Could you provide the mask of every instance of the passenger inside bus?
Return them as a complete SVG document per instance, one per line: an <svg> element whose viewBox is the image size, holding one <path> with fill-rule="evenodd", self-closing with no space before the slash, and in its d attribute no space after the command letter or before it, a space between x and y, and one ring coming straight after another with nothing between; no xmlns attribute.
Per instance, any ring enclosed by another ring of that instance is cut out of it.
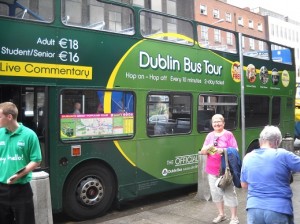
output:
<svg viewBox="0 0 300 224"><path fill-rule="evenodd" d="M101 114L104 113L103 103L102 105L101 101L98 105L96 112L97 114Z"/></svg>
<svg viewBox="0 0 300 224"><path fill-rule="evenodd" d="M81 103L77 102L75 102L74 107L73 114L81 114Z"/></svg>

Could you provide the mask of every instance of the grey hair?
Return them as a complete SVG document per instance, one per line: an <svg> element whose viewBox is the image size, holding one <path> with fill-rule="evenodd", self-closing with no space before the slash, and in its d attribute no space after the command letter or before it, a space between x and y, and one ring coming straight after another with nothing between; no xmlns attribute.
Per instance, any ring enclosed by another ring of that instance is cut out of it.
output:
<svg viewBox="0 0 300 224"><path fill-rule="evenodd" d="M212 116L212 120L210 121L214 121L215 119L219 119L223 122L224 122L224 118L222 114L215 114Z"/></svg>
<svg viewBox="0 0 300 224"><path fill-rule="evenodd" d="M267 127L266 125L260 134L259 142L260 144L265 141L268 141L272 147L277 148L280 144L282 140L282 136L281 132L279 128L275 126L268 125Z"/></svg>

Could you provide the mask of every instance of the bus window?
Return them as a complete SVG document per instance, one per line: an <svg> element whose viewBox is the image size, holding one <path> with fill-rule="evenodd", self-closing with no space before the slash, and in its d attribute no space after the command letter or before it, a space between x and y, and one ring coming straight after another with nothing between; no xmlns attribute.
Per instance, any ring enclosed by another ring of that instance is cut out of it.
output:
<svg viewBox="0 0 300 224"><path fill-rule="evenodd" d="M237 53L236 39L234 34L231 32L222 30L217 28L204 25L198 25L197 28L198 38L198 42L200 47L212 49L220 51L224 51L232 53Z"/></svg>
<svg viewBox="0 0 300 224"><path fill-rule="evenodd" d="M74 140L83 140L105 138L133 137L134 117L134 96L131 92L117 91L87 90L79 90L73 89L71 90L63 90L60 96L60 113L61 135L61 139L65 141ZM74 105L81 105L77 109L79 113L74 113Z"/></svg>
<svg viewBox="0 0 300 224"><path fill-rule="evenodd" d="M84 106L85 100L85 96L83 91L79 90L66 90L63 95L60 96L62 97L61 102L60 113L63 114L73 114L74 112L74 107L76 107L76 104L80 104L80 112L84 114L85 112L85 104Z"/></svg>
<svg viewBox="0 0 300 224"><path fill-rule="evenodd" d="M170 93L166 94L155 94L151 93L153 94L148 95L147 110L147 134L150 136L156 136L189 133L191 130L191 96L186 94Z"/></svg>
<svg viewBox="0 0 300 224"><path fill-rule="evenodd" d="M53 0L29 0L31 1L25 0L7 1L0 0L0 15L3 16L8 16L20 19L33 20L41 21L45 22L49 22L53 21L53 15L54 17L53 8Z"/></svg>
<svg viewBox="0 0 300 224"><path fill-rule="evenodd" d="M277 126L280 124L280 118L281 108L280 110L281 106L281 98L279 97L273 97L272 100L272 113L271 124Z"/></svg>
<svg viewBox="0 0 300 224"><path fill-rule="evenodd" d="M159 14L145 11L140 12L140 31L143 36L149 38L154 39L158 39L163 41L174 42L181 44L190 45L194 45L193 29L192 24L188 21ZM189 37L182 39L179 35Z"/></svg>
<svg viewBox="0 0 300 224"><path fill-rule="evenodd" d="M203 131L207 132L212 130L211 119L214 114L222 114L225 120L225 128L231 130L236 128L237 124L237 110L238 108L237 97L232 95L209 95L203 94L199 96L198 103L197 124L197 128L198 132L203 132Z"/></svg>
<svg viewBox="0 0 300 224"><path fill-rule="evenodd" d="M88 29L98 30L102 30L110 32L120 33L129 35L133 35L134 33L133 13L132 10L128 8L110 4L102 3L96 0L86 1L81 0L77 1L69 0L62 0L62 21L65 25L72 26L80 27Z"/></svg>
<svg viewBox="0 0 300 224"><path fill-rule="evenodd" d="M292 54L291 50L283 46L272 44L271 43L272 59L273 61L282 63L287 64L292 64Z"/></svg>
<svg viewBox="0 0 300 224"><path fill-rule="evenodd" d="M255 96L245 95L245 127L257 127L264 126L269 123L269 104L270 98L267 96Z"/></svg>
<svg viewBox="0 0 300 224"><path fill-rule="evenodd" d="M259 40L252 37L248 37L246 35L243 39L242 43L243 47L243 55L245 56L262 59L267 60L271 59L268 51L268 45L266 41Z"/></svg>

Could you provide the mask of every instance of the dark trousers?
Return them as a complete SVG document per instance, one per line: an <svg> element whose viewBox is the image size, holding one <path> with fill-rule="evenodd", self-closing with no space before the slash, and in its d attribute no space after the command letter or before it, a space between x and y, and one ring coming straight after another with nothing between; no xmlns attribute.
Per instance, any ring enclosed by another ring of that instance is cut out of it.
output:
<svg viewBox="0 0 300 224"><path fill-rule="evenodd" d="M35 224L34 206L33 201L33 195L31 187L29 183L25 184L15 184L9 185L0 183L0 224Z"/></svg>

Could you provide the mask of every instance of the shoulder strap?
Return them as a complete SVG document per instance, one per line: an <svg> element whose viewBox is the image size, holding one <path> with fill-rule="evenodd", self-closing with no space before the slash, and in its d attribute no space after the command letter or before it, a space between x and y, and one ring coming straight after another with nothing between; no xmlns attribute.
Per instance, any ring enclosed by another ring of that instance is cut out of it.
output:
<svg viewBox="0 0 300 224"><path fill-rule="evenodd" d="M227 149L224 149L224 155L226 167L226 168L224 169L229 168L228 155ZM222 163L221 161L219 172L219 176L221 176L223 174L222 167Z"/></svg>

